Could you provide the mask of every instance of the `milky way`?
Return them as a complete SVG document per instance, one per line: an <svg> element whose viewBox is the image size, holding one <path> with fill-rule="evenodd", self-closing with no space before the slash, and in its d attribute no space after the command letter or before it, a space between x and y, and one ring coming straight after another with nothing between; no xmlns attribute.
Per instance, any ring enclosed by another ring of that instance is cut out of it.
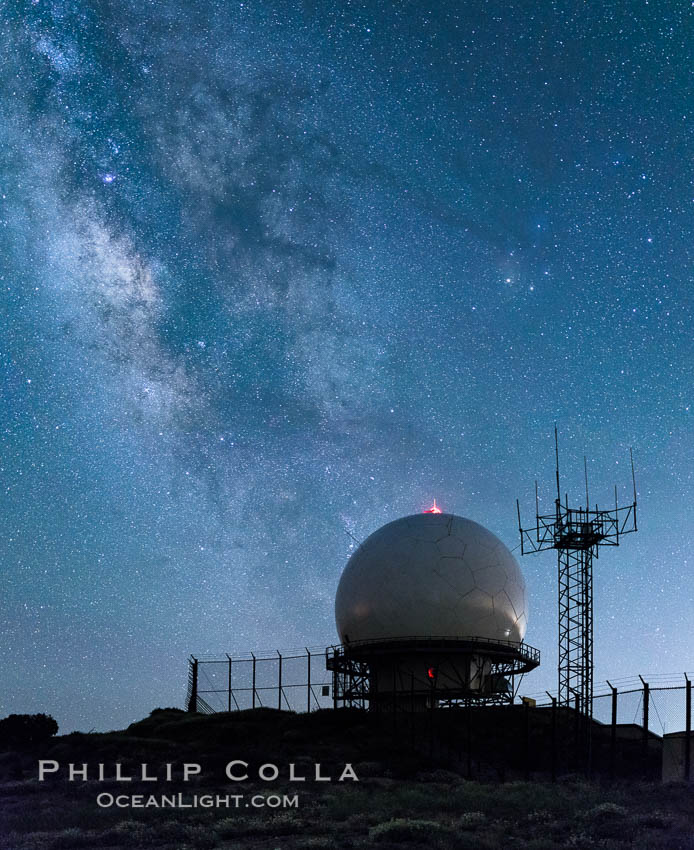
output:
<svg viewBox="0 0 694 850"><path fill-rule="evenodd" d="M553 423L558 421L566 488L580 501L583 453L588 456L592 493L610 503L615 481L629 498L628 446L634 445L640 500L640 533L596 562L596 677L691 669L692 600L689 503L694 495L692 281L692 16L683 3L546 3L438 3L131 2L76 3L36 0L3 7L0 155L0 262L3 389L2 457L3 684L0 711L49 711L65 731L121 725L160 705L183 703L188 652L217 653L334 642L333 601L339 574L355 543L387 520L419 511L435 497L444 509L476 519L516 547L515 496L533 509L536 477L546 507L552 501ZM551 554L522 560L532 606L527 641L545 653L528 691L555 686L556 563Z"/></svg>

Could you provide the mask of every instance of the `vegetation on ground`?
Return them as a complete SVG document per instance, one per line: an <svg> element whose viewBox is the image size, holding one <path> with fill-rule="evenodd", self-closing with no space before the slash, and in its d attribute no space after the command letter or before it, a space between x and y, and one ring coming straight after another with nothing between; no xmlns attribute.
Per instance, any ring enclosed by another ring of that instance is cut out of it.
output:
<svg viewBox="0 0 694 850"><path fill-rule="evenodd" d="M694 850L694 794L690 785L619 781L615 783L589 782L575 775L560 777L556 783L510 777L507 782L468 780L461 764L437 762L412 750L359 712L317 712L313 715L298 715L266 709L205 717L161 709L121 732L64 735L21 752L10 751L0 755L0 850L61 850L69 848L159 848L163 850L297 850L301 848L449 850L555 850L562 847L611 850ZM185 808L99 808L95 797L103 792L115 795L232 795L299 798L295 807ZM167 762L179 766L186 761L202 764L202 774L184 783L178 773L172 782L116 782L111 768L120 761L125 775L145 761L152 775L164 776ZM38 782L37 759L54 759L62 765L87 763L93 774L85 781L68 782L62 773ZM249 762L249 780L233 784L225 777L224 767L232 758ZM277 765L281 773L275 781L263 781L256 770L264 762ZM360 782L335 781L344 762L352 762ZM290 761L307 781L291 782L286 771ZM314 781L312 772L315 761L333 782ZM99 762L106 766L108 777L99 782L95 772Z"/></svg>

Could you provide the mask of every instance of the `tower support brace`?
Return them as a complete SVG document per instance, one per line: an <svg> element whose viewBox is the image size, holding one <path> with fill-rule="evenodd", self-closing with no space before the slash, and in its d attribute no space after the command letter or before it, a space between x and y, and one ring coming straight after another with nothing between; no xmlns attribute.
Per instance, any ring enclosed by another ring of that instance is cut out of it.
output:
<svg viewBox="0 0 694 850"><path fill-rule="evenodd" d="M558 701L560 705L575 706L577 701L581 713L592 715L593 681L593 619L592 592L593 572L592 567L593 547L579 550L560 549L558 553L558 595L559 649L558 672Z"/></svg>

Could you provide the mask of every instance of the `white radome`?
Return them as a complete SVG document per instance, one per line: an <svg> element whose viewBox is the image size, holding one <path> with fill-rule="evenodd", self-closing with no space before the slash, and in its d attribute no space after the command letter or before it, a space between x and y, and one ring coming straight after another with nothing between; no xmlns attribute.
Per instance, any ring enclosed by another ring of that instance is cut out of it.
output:
<svg viewBox="0 0 694 850"><path fill-rule="evenodd" d="M371 534L350 558L342 574L336 596L336 625L342 643L415 637L474 638L518 642L523 640L527 624L527 599L523 576L514 555L492 532L470 519L443 513L423 513L402 518L387 524Z"/></svg>

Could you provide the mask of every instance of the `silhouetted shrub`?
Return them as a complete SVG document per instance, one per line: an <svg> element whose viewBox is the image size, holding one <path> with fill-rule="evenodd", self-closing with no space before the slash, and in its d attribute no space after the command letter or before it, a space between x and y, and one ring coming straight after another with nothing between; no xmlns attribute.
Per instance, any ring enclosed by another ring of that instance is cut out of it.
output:
<svg viewBox="0 0 694 850"><path fill-rule="evenodd" d="M369 835L372 841L398 844L407 843L425 843L437 845L444 839L448 839L453 834L451 829L446 826L435 821L427 820L397 818L370 828Z"/></svg>
<svg viewBox="0 0 694 850"><path fill-rule="evenodd" d="M640 828L653 829L670 829L673 825L673 818L669 815L658 810L643 813L636 816L635 821L636 826Z"/></svg>
<svg viewBox="0 0 694 850"><path fill-rule="evenodd" d="M458 820L458 825L460 829L467 830L475 830L487 824L487 817L483 812L475 811L471 811L462 814Z"/></svg>
<svg viewBox="0 0 694 850"><path fill-rule="evenodd" d="M0 747L7 749L22 749L44 743L58 732L58 724L52 716L41 713L32 715L24 714L12 714L0 721Z"/></svg>

